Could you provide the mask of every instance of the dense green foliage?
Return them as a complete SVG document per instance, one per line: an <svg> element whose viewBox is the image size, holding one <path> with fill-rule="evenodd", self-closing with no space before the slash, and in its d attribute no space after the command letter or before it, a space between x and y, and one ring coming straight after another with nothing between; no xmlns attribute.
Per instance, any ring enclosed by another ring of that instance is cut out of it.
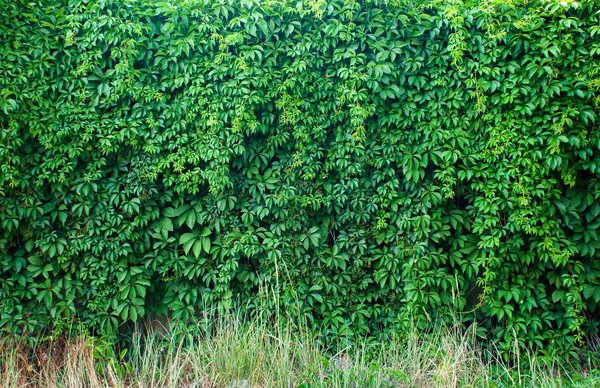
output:
<svg viewBox="0 0 600 388"><path fill-rule="evenodd" d="M293 318L304 317L328 339L357 334L391 333L457 318L467 324L477 321L481 336L497 339L506 352L517 343L554 355L573 355L597 331L600 296L600 131L596 124L600 106L600 7L591 1L483 1L466 5L458 1L399 0L201 1L142 2L130 0L51 1L3 0L0 10L0 322L3 331L34 333L45 327L77 323L101 334L150 314L166 314L194 326L205 305L227 307L240 302L249 310L284 311Z"/></svg>

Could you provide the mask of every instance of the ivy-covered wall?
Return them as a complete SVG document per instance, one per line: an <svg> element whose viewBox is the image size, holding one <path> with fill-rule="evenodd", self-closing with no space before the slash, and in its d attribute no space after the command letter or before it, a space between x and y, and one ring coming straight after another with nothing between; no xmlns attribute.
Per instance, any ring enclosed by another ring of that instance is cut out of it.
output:
<svg viewBox="0 0 600 388"><path fill-rule="evenodd" d="M498 339L506 352L516 343L555 355L572 354L597 332L600 296L600 128L600 6L592 1L527 1L333 0L174 0L166 2L125 0L3 1L0 9L0 330L33 334L43 328L78 323L97 333L112 333L118 326L152 314L166 314L194 325L205 305L284 312L294 319L303 316L327 338L394 332L457 319L468 325L476 320L481 336Z"/></svg>

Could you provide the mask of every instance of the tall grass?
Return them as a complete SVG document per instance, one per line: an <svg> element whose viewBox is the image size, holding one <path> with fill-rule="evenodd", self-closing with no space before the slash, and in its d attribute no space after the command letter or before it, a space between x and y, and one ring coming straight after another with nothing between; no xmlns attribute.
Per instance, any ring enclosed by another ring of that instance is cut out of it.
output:
<svg viewBox="0 0 600 388"><path fill-rule="evenodd" d="M558 377L555 371L542 367L532 359L527 360L530 367L523 370L509 367L498 360L490 361L476 345L474 333L448 329L421 334L409 333L402 338L374 344L365 340L340 349L336 352L323 348L308 330L292 326L280 327L260 319L249 320L234 316L216 318L209 329L185 346L172 335L170 330L138 332L134 335L127 356L120 360L101 360L95 357L94 342L84 338L77 338L61 344L56 343L36 350L33 356L15 342L5 342L0 349L0 388L33 386L48 387L312 387L488 387L512 386L553 387L572 385L584 387L600 385L600 379L588 378L580 382Z"/></svg>

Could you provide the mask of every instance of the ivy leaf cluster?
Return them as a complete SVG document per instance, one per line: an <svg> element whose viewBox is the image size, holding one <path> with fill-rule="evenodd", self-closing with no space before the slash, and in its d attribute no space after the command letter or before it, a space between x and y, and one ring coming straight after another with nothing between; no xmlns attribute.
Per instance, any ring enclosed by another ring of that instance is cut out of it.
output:
<svg viewBox="0 0 600 388"><path fill-rule="evenodd" d="M598 329L600 294L600 129L600 9L595 1L441 1L271 0L251 1L177 0L166 2L116 0L14 1L0 7L0 331L35 336L40 330L73 322L99 334L114 333L147 316L167 314L184 325L195 326L207 305L225 310L234 306L304 320L329 341L359 335L387 335L459 319L465 325L476 323L481 337L496 340L506 356L517 342L548 357L572 357Z"/></svg>

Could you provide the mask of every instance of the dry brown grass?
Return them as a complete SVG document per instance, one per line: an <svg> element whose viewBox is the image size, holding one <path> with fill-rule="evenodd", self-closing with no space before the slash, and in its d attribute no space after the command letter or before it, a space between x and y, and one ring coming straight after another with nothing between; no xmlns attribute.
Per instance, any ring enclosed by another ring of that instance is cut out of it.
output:
<svg viewBox="0 0 600 388"><path fill-rule="evenodd" d="M113 360L99 360L94 357L93 342L82 338L49 342L34 351L27 351L21 346L5 342L0 349L0 388L33 387L168 387L224 388L295 387L365 387L445 387L526 386L547 387L562 386L564 382L538 365L520 374L499 362L486 362L475 344L473 333L463 333L457 330L448 330L419 335L414 333L402 339L372 345L364 343L344 348L336 354L327 353L307 331L278 328L257 322L244 323L234 318L217 323L213 331L185 348L168 336L169 331L134 336L126 362L131 368L119 373L109 365L120 366Z"/></svg>

